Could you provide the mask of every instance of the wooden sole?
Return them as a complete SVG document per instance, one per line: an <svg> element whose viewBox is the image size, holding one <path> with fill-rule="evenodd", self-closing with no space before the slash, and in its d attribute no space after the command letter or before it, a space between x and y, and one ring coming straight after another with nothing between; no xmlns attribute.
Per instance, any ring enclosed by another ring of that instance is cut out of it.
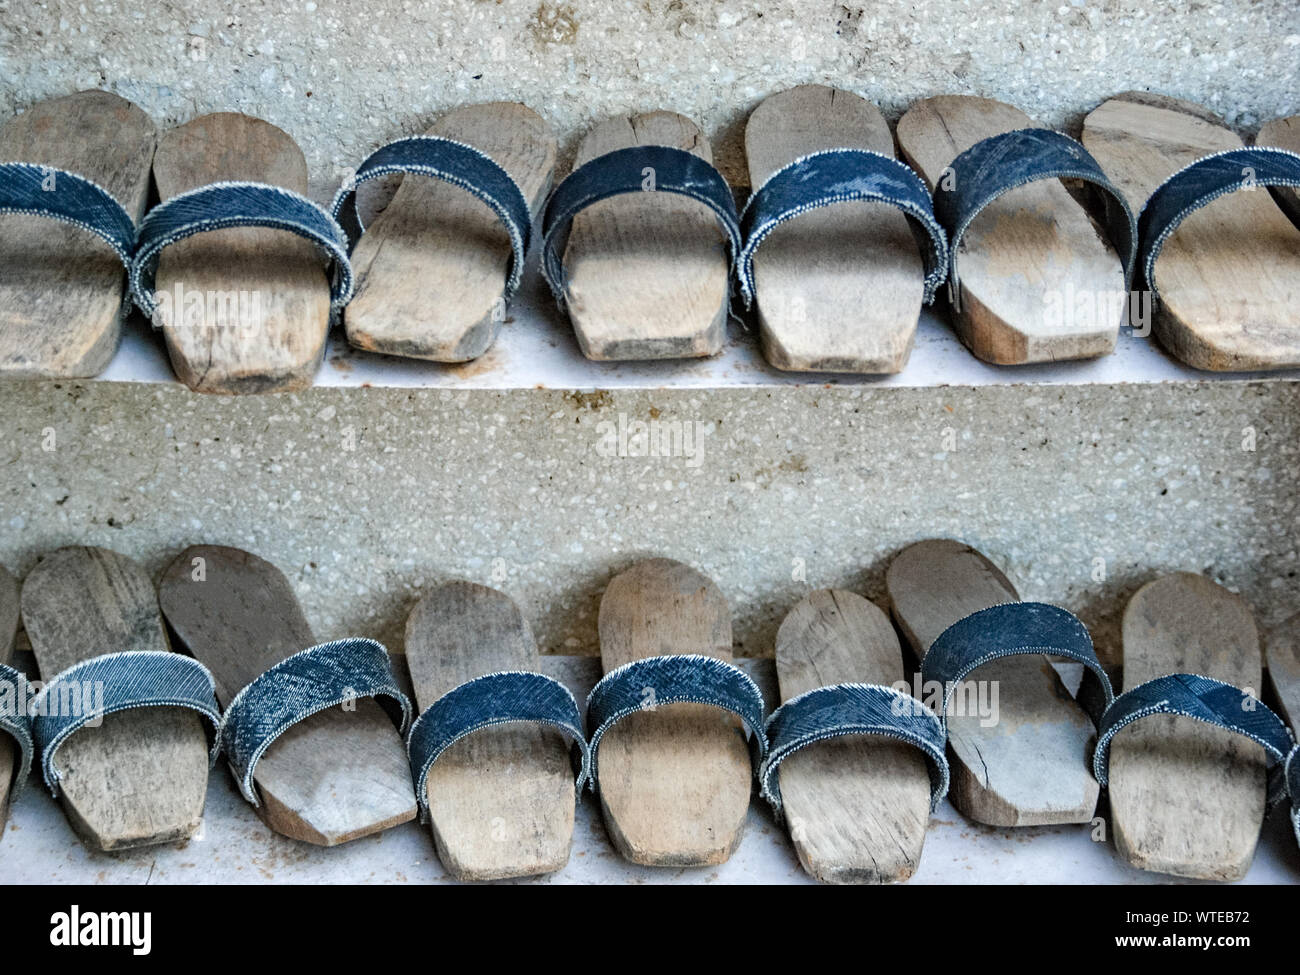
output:
<svg viewBox="0 0 1300 975"><path fill-rule="evenodd" d="M600 801L608 834L620 854L633 863L658 866L708 866L725 862L739 843L747 813L753 774L740 720L707 704L673 703L629 715L610 728L600 744L598 763ZM644 657L686 653L705 654L730 662L732 641L730 611L725 598L710 579L684 564L666 559L649 559L613 577L602 598L598 620L602 665L605 672Z"/></svg>
<svg viewBox="0 0 1300 975"><path fill-rule="evenodd" d="M334 846L415 819L415 799L403 742L390 717L373 698L358 698L352 708L330 707L298 722L270 745L257 765L254 780L261 803L257 811L269 827L284 835L320 846ZM180 643L213 673L218 701L225 707L242 688L275 664L316 643L289 581L274 565L239 549L217 546L191 546L166 568L158 591L163 613Z"/></svg>
<svg viewBox="0 0 1300 975"><path fill-rule="evenodd" d="M1153 320L1155 334L1170 353L1195 368L1214 371L1268 370L1300 366L1300 233L1266 191L1233 191L1189 215L1163 244L1153 272L1160 297ZM1241 139L1206 110L1186 101L1129 91L1102 104L1085 118L1081 140L1132 205L1140 206L1167 177L1205 155L1242 147Z"/></svg>
<svg viewBox="0 0 1300 975"><path fill-rule="evenodd" d="M1045 655L1018 655L995 660L975 670L968 679L987 689L987 701L997 691L996 715L975 713L951 714L947 717L952 780L948 797L961 812L974 821L997 826L1022 826L1088 822L1094 816L1099 790L1089 766L1095 729L1085 711L1071 696ZM894 618L919 660L941 633L952 624L974 612L1020 598L1006 576L979 552L955 540L926 540L907 547L896 556L885 573Z"/></svg>
<svg viewBox="0 0 1300 975"><path fill-rule="evenodd" d="M85 727L69 737L59 749L57 762L61 771L60 794L71 825L87 844L107 852L187 839L198 829L202 818L209 768L208 741L201 716L185 708L135 708L106 715L99 727ZM47 554L26 577L21 590L22 619L43 679L47 680L78 662L100 655L128 651L170 651L170 647L152 580L136 562L104 548L70 547Z"/></svg>
<svg viewBox="0 0 1300 975"><path fill-rule="evenodd" d="M88 378L105 370L119 344L126 299L126 273L119 258L100 237L73 225L39 216L0 214L0 378ZM146 210L157 132L154 122L137 106L109 92L91 90L38 103L0 127L0 160L42 164L87 178L114 196L138 223Z"/></svg>
<svg viewBox="0 0 1300 975"><path fill-rule="evenodd" d="M568 280L566 303L578 343L585 356L594 360L634 360L700 357L716 354L723 346L730 291L730 267L725 238L712 211L702 203L671 192L624 194L593 204L575 215L563 257ZM638 145L664 145L680 148L711 162L711 150L707 139L692 121L674 113L661 111L637 116L610 119L594 127L581 142L574 163L575 169L599 155Z"/></svg>
<svg viewBox="0 0 1300 975"><path fill-rule="evenodd" d="M1280 715L1294 731L1300 724L1300 612L1274 627L1269 633L1265 647L1268 677L1280 707Z"/></svg>
<svg viewBox="0 0 1300 975"><path fill-rule="evenodd" d="M997 364L1017 364L1098 357L1114 351L1126 293L1121 260L1084 208L1072 197L1060 180L1039 180L1011 190L994 200L976 216L964 234L958 253L960 311L953 311L953 324L962 340L978 358ZM961 153L985 138L1038 124L1013 106L981 97L945 95L919 101L898 121L897 136L903 158L924 177L932 192L943 179L948 166Z"/></svg>
<svg viewBox="0 0 1300 975"><path fill-rule="evenodd" d="M908 220L900 210L882 202L844 201L804 213L775 228L755 253L754 268L760 337L767 360L778 369L797 371L827 371L875 374L897 373L905 366L913 344L924 291L924 269ZM805 85L769 97L752 112L744 134L751 186L757 189L777 170L810 153L840 148L863 149L894 157L893 138L885 119L873 104L849 92L817 85Z"/></svg>
<svg viewBox="0 0 1300 975"><path fill-rule="evenodd" d="M1265 811L1265 754L1260 745L1234 733L1180 715L1150 715L1122 729L1112 740L1109 761L1109 796L1115 847L1129 863L1146 870L1194 878L1227 881L1241 879L1250 867ZM1258 691L1261 686L1261 659L1258 633L1250 607L1239 597L1198 574L1176 573L1147 584L1131 597L1122 619L1124 689L1170 673L1194 673Z"/></svg>
<svg viewBox="0 0 1300 975"><path fill-rule="evenodd" d="M929 818L930 782L925 757L918 749L895 739L876 735L853 735L818 742L788 756L777 769L786 823L802 866L820 881L834 883L892 883L908 880L918 867ZM905 678L900 644L887 615L865 598L846 591L818 590L806 597L784 618L776 638L776 665L783 702L822 686L843 683L893 684Z"/></svg>
<svg viewBox="0 0 1300 975"><path fill-rule="evenodd" d="M568 739L555 729L529 723L513 723L480 729L448 748L428 772L427 791L431 824L438 855L445 868L458 879L479 881L548 873L562 868L568 862L575 816L575 784ZM474 678L502 671L537 671L539 658L532 632L512 598L501 592L462 580L441 585L420 600L407 619L405 648L418 708L423 711L452 689Z"/></svg>
<svg viewBox="0 0 1300 975"><path fill-rule="evenodd" d="M161 327L176 376L194 391L227 394L296 391L309 387L321 362L330 321L330 287L321 256L310 242L285 230L241 226L205 232L170 245L161 252L154 291L174 296L175 319ZM253 181L275 185L306 195L308 184L305 157L289 135L267 122L237 113L214 113L197 118L164 134L154 159L154 174L161 200L219 181ZM219 309L195 322L181 316L186 309L185 295L201 295L206 309Z"/></svg>
<svg viewBox="0 0 1300 975"><path fill-rule="evenodd" d="M508 234L494 210L467 190L435 178L407 175L391 201L358 242L352 257L358 287L344 314L349 343L369 351L441 362L465 362L481 356L492 345L504 316L503 291L512 251ZM551 186L557 143L545 122L523 104L500 102L461 108L442 117L426 134L452 139L483 151L513 177L537 214Z"/></svg>

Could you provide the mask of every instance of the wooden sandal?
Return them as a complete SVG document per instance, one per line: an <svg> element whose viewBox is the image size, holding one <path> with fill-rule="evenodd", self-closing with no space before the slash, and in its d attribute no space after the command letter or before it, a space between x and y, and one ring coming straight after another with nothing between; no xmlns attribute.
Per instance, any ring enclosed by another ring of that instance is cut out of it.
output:
<svg viewBox="0 0 1300 975"><path fill-rule="evenodd" d="M598 622L604 675L588 698L592 782L599 795L607 831L618 852L633 863L663 866L703 866L724 863L739 844L748 809L754 767L765 755L762 696L750 678L731 664L731 624L728 604L714 582L688 566L668 559L652 559L638 563L611 579L602 598Z"/></svg>
<svg viewBox="0 0 1300 975"><path fill-rule="evenodd" d="M752 112L745 129L745 144L753 193L740 219L745 241L738 264L738 275L747 305L756 299L760 336L767 361L779 369L883 374L900 372L910 355L922 302L930 303L947 272L947 239L934 217L931 197L920 177L894 158L893 136L876 106L850 92L807 84L769 97Z"/></svg>
<svg viewBox="0 0 1300 975"><path fill-rule="evenodd" d="M918 867L930 813L947 791L948 773L943 725L934 713L897 685L905 686L901 647L887 616L871 602L849 591L819 590L806 597L784 618L776 638L776 666L783 703L767 721L769 754L759 774L764 795L785 820L802 866L819 881L837 883L890 883L908 880Z"/></svg>
<svg viewBox="0 0 1300 975"><path fill-rule="evenodd" d="M579 710L571 692L560 682L535 672L539 660L532 633L514 601L503 592L459 580L439 586L420 600L407 619L405 647L417 704L427 706L412 726L407 745L423 820L430 822L440 861L459 880L486 880L548 873L562 868L568 861L574 824L575 800L586 779L586 743ZM576 783L570 760L571 745L577 743L584 755Z"/></svg>
<svg viewBox="0 0 1300 975"><path fill-rule="evenodd" d="M44 556L22 583L21 616L45 685L32 704L32 726L46 785L61 798L70 823L85 842L101 850L112 851L188 839L200 826L210 766L216 755L206 741L203 718L216 730L220 720L211 674L196 660L171 651L153 583L138 563L104 548L63 548Z"/></svg>
<svg viewBox="0 0 1300 975"><path fill-rule="evenodd" d="M1144 585L1128 602L1122 623L1124 693L1116 698L1101 719L1093 767L1099 781L1108 787L1115 847L1129 863L1146 870L1202 879L1237 880L1244 876L1252 861L1266 806L1286 793L1285 768L1295 758L1295 741L1286 726L1247 689L1260 687L1261 663L1259 640L1252 612L1244 600L1200 575L1178 572Z"/></svg>
<svg viewBox="0 0 1300 975"><path fill-rule="evenodd" d="M240 549L195 545L181 553L166 569L158 592L162 610L181 644L212 669L218 699L224 704L223 745L239 789L270 828L292 838L322 846L333 846L413 820L417 811L400 729L404 731L410 715L410 703L394 683L387 651L374 640L348 639L317 645L288 580L275 566Z"/></svg>
<svg viewBox="0 0 1300 975"><path fill-rule="evenodd" d="M6 824L10 801L18 795L26 781L35 751L28 705L34 694L25 676L11 665L15 639L20 616L19 591L17 581L4 567L0 565L0 732L4 732L9 740L0 739L0 836Z"/></svg>
<svg viewBox="0 0 1300 975"><path fill-rule="evenodd" d="M662 111L626 118L614 118L595 127L580 144L573 170L548 199L543 218L542 268L556 300L567 311L583 354L595 361L709 357L722 349L729 305L731 264L741 248L733 195L722 176L712 167L710 144L694 123L680 115Z"/></svg>
<svg viewBox="0 0 1300 975"><path fill-rule="evenodd" d="M945 722L952 759L951 800L960 811L974 821L997 826L1022 826L1088 822L1093 818L1099 792L1088 762L1097 717L1112 697L1110 683L1095 654L1086 626L1066 610L1042 603L1020 602L1012 584L989 560L969 546L945 539L914 543L895 556L885 575L894 618L921 663L922 696ZM1071 696L1048 659L1049 653L1084 665L1084 681L1077 699Z"/></svg>
<svg viewBox="0 0 1300 975"><path fill-rule="evenodd" d="M1262 126L1254 141L1256 146L1281 148L1293 153L1300 153L1300 114L1271 121ZM1288 186L1274 187L1275 200L1289 215L1295 225L1300 226L1300 189Z"/></svg>
<svg viewBox="0 0 1300 975"><path fill-rule="evenodd" d="M39 103L0 127L0 195L0 264L6 271L0 285L0 378L87 378L105 370L119 345L123 320L128 310L124 270L135 246L136 226L146 210L157 133L153 121L135 105L109 92L91 90Z"/></svg>
<svg viewBox="0 0 1300 975"><path fill-rule="evenodd" d="M1105 102L1086 117L1081 138L1133 205L1142 200L1139 222L1140 250L1137 275L1151 296L1155 333L1167 350L1194 368L1218 371L1267 370L1300 366L1300 233L1267 192L1252 192L1260 186L1300 186L1300 155L1276 148L1243 146L1241 139L1208 111L1189 102L1131 91Z"/></svg>
<svg viewBox="0 0 1300 975"><path fill-rule="evenodd" d="M344 232L323 209L307 198L307 169L302 151L286 133L266 122L233 112L205 115L168 132L161 140L153 164L160 202L143 219L130 274L135 303L162 331L176 375L194 391L224 393L294 392L309 387L322 359L328 328L351 296L352 280ZM333 288L325 268L327 260L335 267Z"/></svg>
<svg viewBox="0 0 1300 975"><path fill-rule="evenodd" d="M423 136L399 140L374 152L340 190L331 209L356 245L351 253L358 286L344 316L347 338L354 347L382 353L445 362L463 362L482 356L492 344L522 275L532 223L551 187L557 143L543 119L522 104L501 102L460 108L444 116ZM364 233L356 205L356 189L363 181L404 173L396 195Z"/></svg>
<svg viewBox="0 0 1300 975"><path fill-rule="evenodd" d="M948 283L955 327L963 342L980 358L996 364L1017 364L1097 357L1113 352L1121 323L1127 321L1129 280L1134 265L1137 235L1131 209L1084 147L1067 136L1039 126L1011 105L983 98L949 95L926 99L913 106L898 122L897 136L904 159L923 176L934 195L935 214L949 237ZM1062 179L1082 180L1099 190L1106 205L1107 241L1086 211L1067 191Z"/></svg>

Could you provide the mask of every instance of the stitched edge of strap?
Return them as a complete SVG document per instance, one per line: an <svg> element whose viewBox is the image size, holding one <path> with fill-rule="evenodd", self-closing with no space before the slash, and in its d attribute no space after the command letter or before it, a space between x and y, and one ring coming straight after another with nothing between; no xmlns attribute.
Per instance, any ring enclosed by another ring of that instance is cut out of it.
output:
<svg viewBox="0 0 1300 975"><path fill-rule="evenodd" d="M512 723L544 724L558 729L570 737L581 751L581 763L575 783L575 793L580 794L589 777L590 751L582 730L582 717L575 698L567 686L551 677L532 671L500 671L470 679L453 688L428 707L412 722L406 737L408 761L412 769L417 802L419 806L421 822L427 822L429 817L427 790L427 777L434 764L455 743L482 729ZM423 720L441 704L471 685L497 681L503 677L525 677L540 680L562 691L572 708L569 725L546 718L497 716L478 721L460 731L421 761L418 769L412 747L418 728Z"/></svg>
<svg viewBox="0 0 1300 975"><path fill-rule="evenodd" d="M32 686L22 672L6 664L0 664L0 684L7 684L13 689L15 713L11 714L0 713L0 729L14 739L19 749L19 762L13 773L10 796L15 799L25 786L35 752L35 746L29 709L30 703L34 696Z"/></svg>
<svg viewBox="0 0 1300 975"><path fill-rule="evenodd" d="M195 188L172 197L151 209L142 221L129 271L130 290L135 303L152 323L157 307L152 294L159 254L165 247L198 234L233 227L258 227L288 231L311 242L331 258L335 271L331 289L331 318L335 317L351 298L354 286L353 273L347 251L346 234L330 214L312 200L293 191L275 185L248 181L220 181ZM150 235L157 223L177 207L225 190L241 189L282 196L296 205L308 207L320 217L333 239L326 238L318 229L292 217L240 214L214 215L193 218L153 239Z"/></svg>
<svg viewBox="0 0 1300 975"><path fill-rule="evenodd" d="M58 796L61 775L54 763L56 753L69 736L85 727L90 720L126 710L155 707L177 707L195 711L209 721L213 732L209 755L209 765L214 764L221 747L222 720L215 697L215 684L209 669L192 657L167 651L121 651L82 660L60 672L46 682L31 704L33 736L41 753L40 761L44 780L53 795ZM210 702L199 703L178 698L161 697L145 701L130 701L108 706L105 710L81 715L81 720L60 728L47 740L41 732L41 709L45 700L59 683L71 679L75 673L107 662L131 659L137 660L146 658L165 660L199 672L206 677Z"/></svg>
<svg viewBox="0 0 1300 975"><path fill-rule="evenodd" d="M1063 656L1085 666L1085 683L1090 672L1104 694L1104 700L1096 701L1096 707L1108 707L1115 698L1109 678L1096 655L1088 629L1077 616L1062 607L1035 601L1010 600L971 613L951 624L932 643L921 663L921 674L923 682L934 680L927 672L926 661L930 660L930 653L954 628L972 621L979 616L1010 607L1024 607L1045 608L1063 614L1078 625L1087 642L1087 648L1091 655L1091 662L1082 660L1072 654L1063 654L1061 648L1030 645L1004 648L964 662L953 677L943 681L944 695L939 717L946 727L946 716L951 695L970 673L990 662L1010 656L1041 654ZM1084 699L1087 695L1083 684L1074 700L1087 710ZM1100 719L1100 715L1090 715L1095 723Z"/></svg>
<svg viewBox="0 0 1300 975"><path fill-rule="evenodd" d="M933 743L903 725L901 720L894 724L887 724L877 721L863 721L835 726L804 734L790 741L769 738L769 752L758 772L761 797L767 799L779 819L782 814L783 801L776 772L786 758L808 746L832 738L863 734L878 734L902 741L915 747L926 756L931 785L930 810L934 810L948 791L950 773L945 751L946 729L936 714L921 701L891 686L856 682L848 682L811 689L785 702L769 716L765 725L765 733L770 731L782 713L814 696L843 689L868 690L896 699L891 704L891 715L898 719L904 718L895 709L900 702L912 712L908 717L927 718L933 722L939 743Z"/></svg>
<svg viewBox="0 0 1300 975"><path fill-rule="evenodd" d="M959 223L955 229L949 227L949 266L948 281L951 302L955 311L960 311L960 282L957 265L961 241L970 224L990 203L1014 189L1045 179L1078 179L1089 183L1104 191L1108 198L1107 210L1117 204L1125 217L1129 235L1128 254L1120 254L1124 275L1125 289L1130 288L1139 252L1139 239L1137 221L1124 196L1111 182L1100 165L1079 141L1053 129L1031 126L993 135L981 140L957 155L945 169L960 178L956 164L978 150L987 151L991 144L1025 134L1048 135L1076 146L1095 168L1096 172L1066 166L1033 173L1008 183L1000 183L994 191L985 195L963 218L954 205L952 216ZM944 189L940 182L934 194L936 215L949 209L942 201L960 191ZM1108 241L1118 254L1120 249L1116 241Z"/></svg>
<svg viewBox="0 0 1300 975"><path fill-rule="evenodd" d="M124 225L117 229L128 233L127 247L105 228L77 218L40 207L0 206L0 214L23 214L39 216L76 226L95 235L111 247L125 267L129 268L136 240L135 222L120 201L108 191L91 179L57 167L25 162L12 161L0 164L0 180L7 175L4 170L10 167L33 171L42 181L53 173L57 179L65 177L98 193L122 221ZM57 195L57 189L49 194Z"/></svg>
<svg viewBox="0 0 1300 975"><path fill-rule="evenodd" d="M746 308L751 307L756 295L753 267L754 254L765 238L781 224L811 210L846 201L857 200L883 202L899 210L926 231L930 244L929 253L922 256L926 268L923 303L930 304L947 274L948 250L946 234L934 216L931 195L924 182L909 166L897 159L871 150L843 147L818 151L801 156L771 173L751 195L739 217L742 228L750 214L760 205L763 195L774 181L817 158L832 155L858 154L880 160L897 169L899 178L914 180L919 191L931 205L930 211L919 209L907 201L878 192L859 191L817 196L811 200L766 219L746 235L740 254L736 261L740 286Z"/></svg>
<svg viewBox="0 0 1300 975"><path fill-rule="evenodd" d="M391 671L391 658L386 647L374 639L357 637L329 641L306 648L272 665L243 687L230 701L221 717L220 731L223 735L232 716L237 716L239 706L246 693L265 678L285 668L295 660L313 652L332 651L349 645L362 644L367 650L382 654L388 668L388 685L367 693L339 694L304 711L296 712L292 719L282 723L274 732L258 743L256 748L250 753L246 767L243 771L236 767L227 750L228 763L242 794L255 808L259 807L254 780L256 766L268 748L288 730L309 717L335 706L364 697L375 698L386 696L398 705L402 716L399 726L399 733L404 735L410 723L412 707L409 700L397 686Z"/></svg>
<svg viewBox="0 0 1300 975"><path fill-rule="evenodd" d="M708 207L723 230L728 241L729 261L729 277L742 247L738 217L731 188L719 171L709 162L685 150L665 145L639 145L610 151L594 158L574 170L552 190L543 208L541 249L541 269L558 305L564 308L566 283L562 257L556 253L557 235L566 237L573 220L579 212L595 203L615 196L646 192L639 187L625 186L591 192L576 199L559 216L554 212L555 200L563 200L566 186L572 187L577 179L588 176L599 169L610 167L615 157L630 158L638 154L644 156L660 152L666 153L684 168L703 166L702 175L724 199L722 205L709 198L704 191L693 192L671 185L656 185L654 192L670 193L692 199Z"/></svg>
<svg viewBox="0 0 1300 975"><path fill-rule="evenodd" d="M1160 202L1157 198L1165 193L1170 184L1198 168L1205 168L1204 164L1236 153L1250 154L1256 152L1291 159L1300 167L1300 154L1279 147L1263 146L1241 146L1205 155L1165 178L1147 198L1138 216L1139 236L1139 257L1144 281L1155 302L1159 298L1154 277L1154 267L1164 243L1189 215L1221 197L1245 189L1241 179L1231 184L1219 184L1213 189L1196 197L1188 204L1180 208L1177 214L1163 225L1155 239L1148 244L1147 234L1141 232L1143 220L1150 211L1153 201ZM1283 186L1300 188L1300 179L1281 178L1257 180L1256 186Z"/></svg>
<svg viewBox="0 0 1300 975"><path fill-rule="evenodd" d="M1144 682L1124 692L1113 700L1107 710L1107 714L1126 698L1154 685L1172 680L1179 682L1186 692L1203 702L1202 698L1180 681L1181 677L1192 677L1236 692L1243 700L1248 698L1256 702L1257 709L1272 718L1291 746L1287 752L1281 751L1276 744L1256 734L1171 706L1168 698L1156 701L1125 716L1115 724L1107 725L1103 714L1104 729L1100 730L1093 754L1093 775L1102 787L1108 786L1110 743L1118 732L1137 721L1155 714L1168 714L1185 717L1228 731L1250 740L1261 746L1272 760L1266 764L1270 770L1280 766L1285 774L1290 756L1295 754L1297 747L1294 734L1276 714L1255 696L1236 686L1206 675L1189 672L1180 672L1160 676ZM1281 798L1282 791L1269 796L1270 805Z"/></svg>
<svg viewBox="0 0 1300 975"><path fill-rule="evenodd" d="M440 136L418 135L391 141L370 154L337 191L330 207L330 215L342 226L349 241L349 253L366 230L356 206L356 194L360 184L387 175L406 173L434 178L466 190L492 209L509 234L512 247L512 261L505 290L507 299L516 292L521 281L531 232L531 208L521 187L509 172L482 150L461 141ZM506 179L519 198L514 201L529 218L521 227L513 217L507 205L461 175L431 164L408 164L386 163L367 168L373 158L397 145L421 143L453 145L472 153ZM358 231L354 239L340 218L341 214L349 216Z"/></svg>
<svg viewBox="0 0 1300 975"><path fill-rule="evenodd" d="M605 674L589 693L587 700L588 720L592 718L593 705L601 688L620 682L630 673L666 662L690 661L698 664L702 672L715 671L710 676L720 676L724 673L741 678L741 685L752 698L750 703L756 705L759 722L755 727L748 716L701 695L686 694L656 695L653 706L642 703L623 707L606 716L592 733L589 744L589 769L588 784L593 791L598 790L598 773L597 758L600 741L614 724L631 714L643 711L652 711L663 705L678 703L693 703L706 704L740 718L752 739L758 760L755 764L760 765L767 755L768 747L765 734L763 714L765 706L761 692L752 679L732 663L704 654L691 653L661 655L637 659L624 664Z"/></svg>

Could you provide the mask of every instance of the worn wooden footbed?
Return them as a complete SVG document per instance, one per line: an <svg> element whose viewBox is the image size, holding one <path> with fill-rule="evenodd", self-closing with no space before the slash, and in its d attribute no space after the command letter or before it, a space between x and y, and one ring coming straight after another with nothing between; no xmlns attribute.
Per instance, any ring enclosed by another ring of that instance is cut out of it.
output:
<svg viewBox="0 0 1300 975"><path fill-rule="evenodd" d="M75 378L95 376L106 368L119 344L127 279L121 260L103 240L82 228L40 216L0 214L0 378L54 377ZM43 164L84 176L114 196L137 223L144 214L148 197L150 169L158 137L154 122L137 106L109 92L91 90L38 103L0 127L0 160Z"/></svg>
<svg viewBox="0 0 1300 975"><path fill-rule="evenodd" d="M504 316L503 292L512 251L508 234L494 210L467 190L433 177L407 175L389 204L362 236L351 256L358 287L344 314L348 340L360 349L443 362L463 362L479 357L492 345ZM442 117L426 134L463 142L486 153L515 179L535 215L551 186L557 143L545 122L523 104L500 102L461 108Z"/></svg>
<svg viewBox="0 0 1300 975"><path fill-rule="evenodd" d="M1122 729L1111 741L1108 790L1116 849L1133 865L1148 870L1202 879L1237 880L1244 876L1250 866L1265 811L1265 755L1261 746L1233 732L1181 716L1151 714ZM1122 619L1124 689L1170 673L1191 673L1214 678L1257 693L1261 687L1260 645L1252 612L1244 600L1200 575L1178 572L1146 584L1130 599Z"/></svg>
<svg viewBox="0 0 1300 975"><path fill-rule="evenodd" d="M205 232L170 245L162 250L154 289L160 293L200 293L208 308L210 295L247 297L248 321L233 315L196 325L179 322L161 328L176 375L196 392L252 393L300 390L310 386L321 360L329 325L330 289L323 259L314 244L287 231L255 227L238 227ZM267 122L234 112L204 115L163 135L153 165L160 200L219 181L252 181L276 185L305 195L308 187L305 157L289 135Z"/></svg>
<svg viewBox="0 0 1300 975"><path fill-rule="evenodd" d="M923 296L925 274L914 236L902 211L885 203L844 201L806 212L778 226L759 246L754 259L758 319L764 352L770 364L784 370L892 374L903 369L911 350ZM894 157L893 137L883 116L873 104L849 92L817 85L804 85L768 98L751 114L744 133L751 185L756 190L777 170L810 153L839 148L864 149Z"/></svg>
<svg viewBox="0 0 1300 975"><path fill-rule="evenodd" d="M575 813L575 785L568 739L553 728L518 722L480 729L448 748L428 772L427 789L432 829L438 854L445 868L460 880L484 880L540 874L563 868L569 856ZM436 588L417 603L407 620L405 648L418 708L423 711L452 689L474 678L502 671L537 671L539 658L531 629L513 600L502 592L465 581L454 581Z"/></svg>
<svg viewBox="0 0 1300 975"><path fill-rule="evenodd" d="M1272 120L1262 126L1254 141L1256 145L1278 147L1300 154L1300 115ZM1277 201L1290 216L1293 222L1300 225L1300 190L1290 187L1276 187L1272 189Z"/></svg>
<svg viewBox="0 0 1300 975"><path fill-rule="evenodd" d="M1110 353L1116 344L1125 290L1122 261L1093 220L1059 180L1039 180L1010 191L994 200L975 217L962 238L958 260L960 311L953 312L953 324L965 344L981 359L1001 365L1096 357ZM978 97L947 95L918 101L899 121L896 132L903 158L923 175L932 192L955 157L983 139L1008 131L1038 126L1026 114L1008 104ZM1057 308L1082 310L1070 319L1051 311ZM1095 300L1096 314L1087 314L1088 300Z"/></svg>
<svg viewBox="0 0 1300 975"><path fill-rule="evenodd" d="M187 839L201 823L209 768L208 742L203 719L195 711L173 707L131 709L105 715L99 727L85 727L71 735L59 749L60 792L70 823L85 842L105 852ZM170 647L152 580L135 561L103 548L69 547L46 554L27 576L21 590L22 619L43 680L48 680L74 664L99 655L129 651L170 651Z"/></svg>
<svg viewBox="0 0 1300 975"><path fill-rule="evenodd" d="M751 762L740 719L709 705L674 702L634 713L614 724L601 741L598 754L599 794L607 830L619 853L634 863L671 866L705 866L725 862L739 843L748 808L752 778ZM649 559L613 577L603 595L597 620L604 673L640 658L681 653L703 654L731 662L732 637L729 606L713 581L685 564L666 559Z"/></svg>
<svg viewBox="0 0 1300 975"><path fill-rule="evenodd" d="M322 846L334 846L414 819L416 808L404 746L398 730L378 702L371 698L358 698L351 707L330 707L292 726L270 745L257 765L254 778L260 802L258 812L269 827L287 836ZM274 565L239 549L216 546L192 546L180 554L165 570L158 593L162 609L180 644L213 672L218 701L224 709L242 688L278 662L316 643L288 580Z"/></svg>
<svg viewBox="0 0 1300 975"><path fill-rule="evenodd" d="M929 818L930 784L926 761L919 749L895 739L876 735L854 735L825 740L791 754L777 769L784 813L797 854L805 869L819 880L838 883L889 883L907 880L918 866ZM786 616L776 636L776 666L783 702L821 686L854 682L890 686L905 678L900 643L886 614L862 596L841 590L817 590L805 598Z"/></svg>
<svg viewBox="0 0 1300 975"><path fill-rule="evenodd" d="M11 664L15 638L20 617L19 587L16 580L4 567L0 565L0 664ZM0 832L7 821L9 801L12 789L16 784L13 779L19 756L18 746L7 734L0 734Z"/></svg>
<svg viewBox="0 0 1300 975"><path fill-rule="evenodd" d="M1300 234L1266 190L1231 192L1189 215L1164 243L1153 269L1160 299L1152 322L1157 335L1169 352L1196 368L1219 371L1276 369L1300 364ZM1085 118L1081 139L1115 185L1124 193L1135 212L1167 177L1205 155L1242 146L1242 140L1205 109L1185 101L1129 91L1102 104Z"/></svg>
<svg viewBox="0 0 1300 975"><path fill-rule="evenodd" d="M726 239L709 207L692 199L669 192L642 192L620 195L593 204L575 215L563 257L568 281L567 308L579 344L586 357L596 360L630 360L699 357L717 353L723 345L729 297L730 270ZM711 162L710 143L691 120L672 112L658 111L647 114L610 119L594 127L580 143L573 169L607 152L639 145L666 145L689 151Z"/></svg>
<svg viewBox="0 0 1300 975"><path fill-rule="evenodd" d="M1099 788L1091 773L1091 745L1096 730L1082 707L1073 699L1045 655L1016 655L995 660L976 669L967 679L988 690L979 699L993 704L992 691L997 690L996 722L983 728L980 714L950 714L947 718L951 772L950 800L970 819L996 826L1023 826L1086 822L1094 815ZM897 555L885 573L893 616L918 659L922 659L936 638L952 624L974 612L1019 598L1014 587L997 567L973 548L953 540L927 540L910 545Z"/></svg>
<svg viewBox="0 0 1300 975"><path fill-rule="evenodd" d="M1300 612L1271 629L1266 639L1265 648L1269 680L1281 709L1281 716L1294 731L1300 723Z"/></svg>

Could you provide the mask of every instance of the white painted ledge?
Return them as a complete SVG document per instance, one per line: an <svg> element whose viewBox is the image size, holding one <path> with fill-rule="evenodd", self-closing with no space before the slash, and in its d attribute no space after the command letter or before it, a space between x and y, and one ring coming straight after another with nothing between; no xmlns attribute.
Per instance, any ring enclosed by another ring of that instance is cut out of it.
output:
<svg viewBox="0 0 1300 975"><path fill-rule="evenodd" d="M1300 369L1269 373L1210 373L1191 369L1167 355L1153 337L1140 338L1123 328L1115 353L1099 359L1012 367L990 365L975 358L957 338L943 317L927 309L922 315L911 360L900 374L882 377L781 372L765 364L755 333L733 320L724 352L709 359L614 363L596 363L582 356L566 318L559 312L534 266L527 276L493 347L480 360L456 366L371 354L350 348L340 328L334 329L316 385L330 387L374 387L508 390L542 388L573 389L706 389L838 385L902 387L1105 384L1300 379ZM101 380L162 383L176 382L160 338L142 319L133 315L118 353Z"/></svg>

